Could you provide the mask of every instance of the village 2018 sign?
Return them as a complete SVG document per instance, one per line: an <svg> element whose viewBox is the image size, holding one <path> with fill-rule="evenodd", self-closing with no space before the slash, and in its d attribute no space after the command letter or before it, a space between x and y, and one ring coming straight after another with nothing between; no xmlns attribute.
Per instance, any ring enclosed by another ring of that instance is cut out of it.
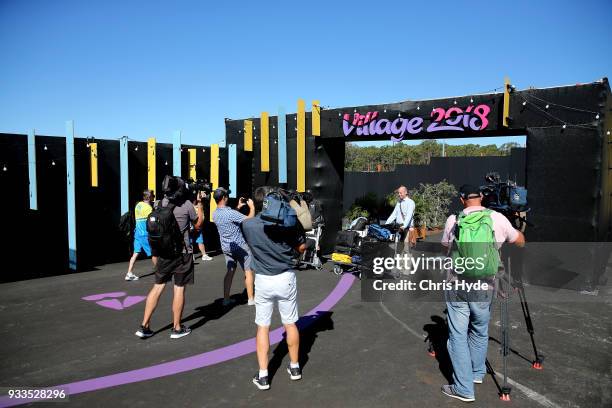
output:
<svg viewBox="0 0 612 408"><path fill-rule="evenodd" d="M416 135L424 131L428 133L443 131L457 131L462 132L466 130L480 131L486 129L489 123L487 117L491 110L489 106L482 104L476 106L470 105L464 110L455 106L447 109L441 108L434 108L431 113L432 122L425 128L423 124L424 119L418 116L410 118L399 117L392 120L383 118L379 119L379 111L369 112L363 115L355 111L351 124L351 116L348 112L343 115L343 131L345 136L351 136L354 132L357 136L368 135L390 135L393 142L404 140L404 134Z"/></svg>

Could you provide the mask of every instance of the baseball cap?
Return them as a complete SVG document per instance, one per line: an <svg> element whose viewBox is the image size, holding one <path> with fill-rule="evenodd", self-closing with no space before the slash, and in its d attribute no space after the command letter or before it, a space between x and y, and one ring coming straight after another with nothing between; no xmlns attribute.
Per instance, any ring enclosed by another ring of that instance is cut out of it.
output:
<svg viewBox="0 0 612 408"><path fill-rule="evenodd" d="M213 193L213 199L217 202L223 198L229 195L231 191L222 187L218 187L220 188L215 189Z"/></svg>
<svg viewBox="0 0 612 408"><path fill-rule="evenodd" d="M480 196L480 192L481 192L479 188L473 185L467 184L465 184L461 186L459 190L460 196L464 199L473 198L477 198L473 196Z"/></svg>

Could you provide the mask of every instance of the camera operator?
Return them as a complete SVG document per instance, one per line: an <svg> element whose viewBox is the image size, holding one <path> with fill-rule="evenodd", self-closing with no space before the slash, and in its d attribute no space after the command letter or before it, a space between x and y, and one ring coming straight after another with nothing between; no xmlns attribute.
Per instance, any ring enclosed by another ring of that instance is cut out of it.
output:
<svg viewBox="0 0 612 408"><path fill-rule="evenodd" d="M299 333L296 324L298 318L296 278L295 273L295 260L299 253L303 253L306 248L303 224L311 224L308 214L296 212L298 221L291 228L262 219L262 214L242 222L242 229L247 242L252 250L256 284L255 303L256 313L255 322L257 326L256 344L259 369L252 382L261 390L269 389L268 371L269 331L274 304L278 304L278 308L286 333L286 341L290 358L290 363L287 370L291 380L299 380L302 376L298 358L299 352ZM255 202L258 212L264 207L269 207L272 199L267 195L273 190L269 187L259 187L254 194ZM291 201L291 208L299 207L295 201Z"/></svg>
<svg viewBox="0 0 612 408"><path fill-rule="evenodd" d="M452 245L457 248L459 256L465 257L470 250L474 252L484 252L481 256L486 257L485 265L490 265L488 270L475 268L459 270L456 264L447 281L455 283L455 281L486 282L489 289L475 293L455 288L445 292L448 317L449 336L447 346L453 369L453 385L442 385L442 391L445 395L467 402L474 401L474 384L481 384L486 372L485 364L487 353L490 312L496 273L500 266L498 250L505 241L520 247L525 244L524 234L513 227L508 219L500 213L481 206L483 196L479 188L468 184L460 186L460 200L464 208L459 217L452 215L447 218L441 243L450 250ZM473 240L467 237L478 237ZM481 237L487 237L487 241Z"/></svg>
<svg viewBox="0 0 612 408"><path fill-rule="evenodd" d="M165 207L172 208L173 219L168 219L178 235L177 239L173 235L172 239L179 241L174 248L183 248L173 252L173 256L159 253L155 274L155 284L147 296L144 315L141 327L134 335L143 338L151 337L154 333L150 328L150 321L159 299L167 282L173 279L174 285L172 308L173 318L173 325L170 336L173 340L190 334L191 329L181 324L181 320L184 304L185 285L194 283L194 270L193 251L189 232L192 222L196 232L200 229L204 221L201 193L197 193L196 201L197 215L193 204L185 194L176 194L174 187L170 192L165 192L165 196L158 207L149 217L148 223L154 221L153 216L162 219ZM184 183L179 178L179 183ZM151 241L151 234L148 235Z"/></svg>
<svg viewBox="0 0 612 408"><path fill-rule="evenodd" d="M234 301L230 297L231 286L234 274L239 263L245 274L245 283L248 299L248 305L254 305L254 277L251 268L251 252L246 242L240 229L240 223L247 218L253 218L255 211L252 199L245 200L241 197L236 211L227 206L229 198L229 191L221 187L215 190L213 194L213 198L217 204L217 208L213 214L213 221L216 225L218 230L221 244L221 248L225 256L227 271L224 280L224 293L223 306L230 306ZM247 216L237 211L247 204L249 208L249 212Z"/></svg>

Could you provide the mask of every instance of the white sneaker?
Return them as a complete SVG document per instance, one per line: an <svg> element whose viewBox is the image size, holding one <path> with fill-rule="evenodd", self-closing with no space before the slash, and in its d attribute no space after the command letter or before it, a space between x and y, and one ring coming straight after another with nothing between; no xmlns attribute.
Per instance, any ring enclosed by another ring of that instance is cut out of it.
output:
<svg viewBox="0 0 612 408"><path fill-rule="evenodd" d="M139 277L132 273L128 273L127 275L126 273L125 280L128 281L135 281L139 279Z"/></svg>
<svg viewBox="0 0 612 408"><path fill-rule="evenodd" d="M204 261L208 261L214 259L206 254L203 254L201 259Z"/></svg>
<svg viewBox="0 0 612 408"><path fill-rule="evenodd" d="M247 303L248 306L254 306L255 304L255 303L254 299L249 299Z"/></svg>

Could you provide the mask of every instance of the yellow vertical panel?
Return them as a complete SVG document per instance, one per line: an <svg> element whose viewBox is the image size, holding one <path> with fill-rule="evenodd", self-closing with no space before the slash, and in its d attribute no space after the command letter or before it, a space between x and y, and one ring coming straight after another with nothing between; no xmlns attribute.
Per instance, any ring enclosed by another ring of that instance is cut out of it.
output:
<svg viewBox="0 0 612 408"><path fill-rule="evenodd" d="M261 142L260 146L261 154L261 172L270 172L270 166L269 159L270 155L269 148L269 117L267 112L261 112L261 121L260 125L261 131Z"/></svg>
<svg viewBox="0 0 612 408"><path fill-rule="evenodd" d="M503 105L503 124L504 128L509 126L508 122L510 106L510 80L507 76L504 79L505 84L504 88Z"/></svg>
<svg viewBox="0 0 612 408"><path fill-rule="evenodd" d="M305 168L306 162L305 139L305 101L301 99L298 100L297 125L297 183L296 188L298 192L305 192L306 180L306 173Z"/></svg>
<svg viewBox="0 0 612 408"><path fill-rule="evenodd" d="M312 135L315 136L320 136L320 112L321 114L320 105L320 101L316 100L313 100L312 105Z"/></svg>
<svg viewBox="0 0 612 408"><path fill-rule="evenodd" d="M196 169L196 149L188 149L189 159L189 177L194 180L198 179L197 178Z"/></svg>
<svg viewBox="0 0 612 408"><path fill-rule="evenodd" d="M253 125L251 120L245 120L244 123L244 151L253 151Z"/></svg>
<svg viewBox="0 0 612 408"><path fill-rule="evenodd" d="M98 170L97 147L97 143L90 143L90 155L91 161L90 159L91 167L91 186L94 187L98 187Z"/></svg>
<svg viewBox="0 0 612 408"><path fill-rule="evenodd" d="M156 138L149 138L147 142L148 160L148 189L153 191L157 196L156 191Z"/></svg>
<svg viewBox="0 0 612 408"><path fill-rule="evenodd" d="M210 150L211 157L210 172L210 181L212 185L213 190L219 187L219 144L212 144ZM210 209L209 220L213 221L212 220L212 216L217 206L211 194Z"/></svg>

